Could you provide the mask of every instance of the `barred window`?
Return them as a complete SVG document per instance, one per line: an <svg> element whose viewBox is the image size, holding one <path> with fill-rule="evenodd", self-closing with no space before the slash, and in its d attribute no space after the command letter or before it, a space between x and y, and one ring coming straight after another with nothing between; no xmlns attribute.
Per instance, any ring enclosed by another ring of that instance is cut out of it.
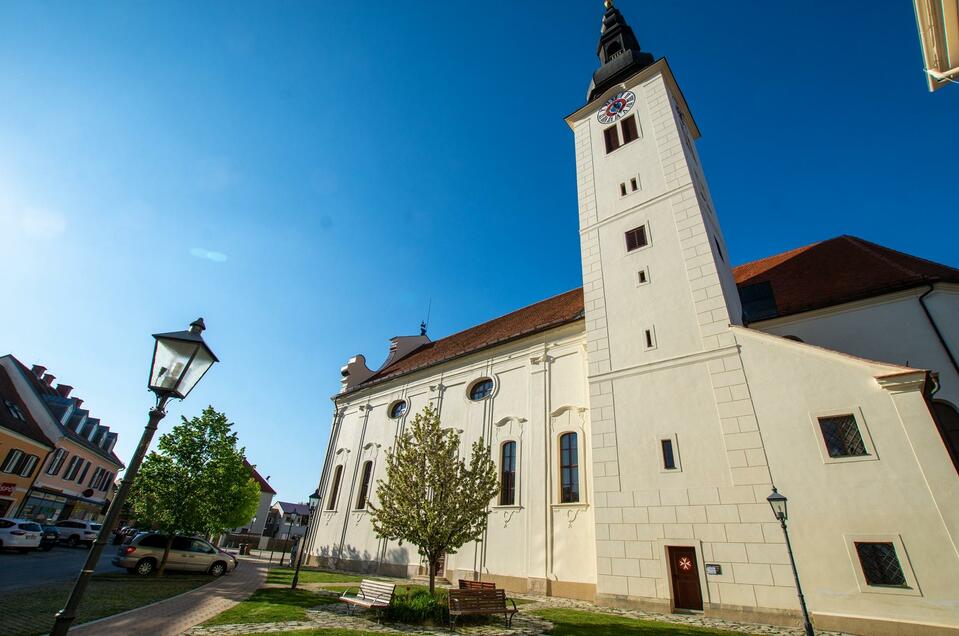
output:
<svg viewBox="0 0 959 636"><path fill-rule="evenodd" d="M869 454L866 449L854 416L850 414L838 416L819 418L819 423L829 456L833 458L857 456L864 456Z"/></svg>
<svg viewBox="0 0 959 636"><path fill-rule="evenodd" d="M856 542L855 545L866 582L870 585L889 586L906 586L907 583L893 543L889 542Z"/></svg>

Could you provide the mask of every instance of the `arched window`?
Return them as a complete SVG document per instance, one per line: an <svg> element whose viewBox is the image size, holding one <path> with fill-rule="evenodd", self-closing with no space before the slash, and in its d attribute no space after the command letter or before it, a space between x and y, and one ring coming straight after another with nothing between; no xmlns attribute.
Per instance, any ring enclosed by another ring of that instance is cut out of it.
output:
<svg viewBox="0 0 959 636"><path fill-rule="evenodd" d="M334 468L333 478L328 498L327 510L331 511L336 509L337 498L342 475L343 465L339 465Z"/></svg>
<svg viewBox="0 0 959 636"><path fill-rule="evenodd" d="M391 405L389 412L389 417L394 419L402 417L407 411L408 407L408 403L404 400L398 400Z"/></svg>
<svg viewBox="0 0 959 636"><path fill-rule="evenodd" d="M373 462L371 461L366 461L363 466L362 476L360 484L360 488L356 503L356 509L361 510L366 509L367 505L372 474Z"/></svg>
<svg viewBox="0 0 959 636"><path fill-rule="evenodd" d="M515 505L516 463L516 441L509 441L502 444L501 451L501 461L500 465L501 475L501 488L499 501L500 505Z"/></svg>
<svg viewBox="0 0 959 636"><path fill-rule="evenodd" d="M561 503L573 503L579 501L578 458L577 433L570 432L560 436Z"/></svg>
<svg viewBox="0 0 959 636"><path fill-rule="evenodd" d="M932 403L940 433L956 468L959 470L959 413L954 406L944 401L938 400L934 400Z"/></svg>
<svg viewBox="0 0 959 636"><path fill-rule="evenodd" d="M492 394L494 386L493 380L489 378L484 378L474 383L470 388L469 393L469 398L474 401L479 401L488 397Z"/></svg>

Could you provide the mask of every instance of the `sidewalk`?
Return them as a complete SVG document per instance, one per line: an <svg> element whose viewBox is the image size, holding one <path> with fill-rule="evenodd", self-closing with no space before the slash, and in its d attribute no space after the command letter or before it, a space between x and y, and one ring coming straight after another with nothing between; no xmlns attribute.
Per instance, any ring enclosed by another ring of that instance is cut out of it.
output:
<svg viewBox="0 0 959 636"><path fill-rule="evenodd" d="M226 610L250 596L265 581L268 567L266 561L256 558L242 557L238 568L232 573L201 587L176 597L134 610L74 627L69 632L76 636L127 636L138 633L153 636L176 636Z"/></svg>

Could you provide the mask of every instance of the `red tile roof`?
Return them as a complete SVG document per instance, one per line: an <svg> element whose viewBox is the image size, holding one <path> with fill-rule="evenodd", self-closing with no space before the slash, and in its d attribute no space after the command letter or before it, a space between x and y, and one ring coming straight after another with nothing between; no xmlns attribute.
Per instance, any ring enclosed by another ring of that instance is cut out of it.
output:
<svg viewBox="0 0 959 636"><path fill-rule="evenodd" d="M17 391L13 382L6 369L0 365L0 427L10 430L27 437L42 445L52 449L55 445L44 434ZM9 400L23 416L24 420L19 419L2 403Z"/></svg>
<svg viewBox="0 0 959 636"><path fill-rule="evenodd" d="M259 473L254 466L244 459L244 464L249 468L250 468L253 479L258 483L261 492L264 492L275 495L276 492L270 485Z"/></svg>
<svg viewBox="0 0 959 636"><path fill-rule="evenodd" d="M776 317L824 307L940 281L959 283L959 270L906 254L851 236L841 236L739 266L733 269L737 285L741 287L763 282L770 282L776 303ZM377 372L354 390L515 339L578 320L584 316L583 292L581 288L561 294L466 330L428 344Z"/></svg>
<svg viewBox="0 0 959 636"><path fill-rule="evenodd" d="M765 282L770 282L776 305L776 316L783 316L830 306L936 282L948 282L959 283L959 270L887 248L853 236L845 235L816 243L736 267L733 274L739 287Z"/></svg>
<svg viewBox="0 0 959 636"><path fill-rule="evenodd" d="M411 354L380 370L358 388L455 358L466 354L577 320L583 316L583 298L582 289L576 289L542 301L479 325L425 345Z"/></svg>

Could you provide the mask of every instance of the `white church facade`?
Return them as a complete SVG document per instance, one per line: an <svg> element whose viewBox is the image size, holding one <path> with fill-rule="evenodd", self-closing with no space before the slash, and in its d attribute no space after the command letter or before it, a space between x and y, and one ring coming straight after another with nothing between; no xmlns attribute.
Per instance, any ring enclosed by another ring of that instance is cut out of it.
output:
<svg viewBox="0 0 959 636"><path fill-rule="evenodd" d="M365 502L375 503L375 482L384 476L385 454L412 414L432 402L445 426L460 429L465 446L481 436L490 443L502 481L483 539L445 557L447 578L482 578L506 588L669 612L680 610L749 621L794 624L800 610L783 534L766 500L774 485L788 497L790 538L815 627L857 634L959 634L959 319L959 271L845 235L733 269L694 144L700 133L667 62L643 52L621 14L610 3L604 16L597 69L585 105L567 118L575 143L584 286L440 340L420 336L394 337L387 361L375 371L358 355L344 368L319 488L323 498L305 545L311 564L397 576L421 573L417 549L375 536Z"/></svg>

